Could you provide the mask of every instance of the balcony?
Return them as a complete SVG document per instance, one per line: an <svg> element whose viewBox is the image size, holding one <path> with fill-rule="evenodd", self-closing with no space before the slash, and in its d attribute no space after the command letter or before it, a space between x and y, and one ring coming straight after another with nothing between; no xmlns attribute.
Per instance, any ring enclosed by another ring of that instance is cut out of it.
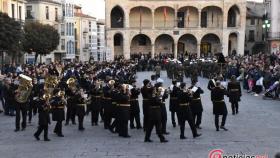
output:
<svg viewBox="0 0 280 158"><path fill-rule="evenodd" d="M280 40L280 32L269 32L268 35L268 39L271 40Z"/></svg>

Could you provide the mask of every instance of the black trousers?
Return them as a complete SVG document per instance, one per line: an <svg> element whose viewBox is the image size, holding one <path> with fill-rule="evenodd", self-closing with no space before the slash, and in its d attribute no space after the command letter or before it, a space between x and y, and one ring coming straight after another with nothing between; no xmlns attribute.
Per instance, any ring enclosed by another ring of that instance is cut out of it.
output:
<svg viewBox="0 0 280 158"><path fill-rule="evenodd" d="M156 132L158 136L160 139L160 140L164 140L165 139L162 133L162 125L161 121L157 120L148 120L147 125L145 137L145 141L146 140L150 139L151 133L153 129L154 125L156 129Z"/></svg>
<svg viewBox="0 0 280 158"><path fill-rule="evenodd" d="M48 139L48 125L39 125L37 131L35 133L36 136L41 136L39 135L43 132L41 131L44 131L44 139Z"/></svg>
<svg viewBox="0 0 280 158"><path fill-rule="evenodd" d="M104 128L107 129L110 127L112 121L113 113L113 105L112 107L111 103L106 103L108 104L104 105Z"/></svg>
<svg viewBox="0 0 280 158"><path fill-rule="evenodd" d="M239 107L238 102L232 102L231 104L232 112L233 114L238 113L238 109Z"/></svg>
<svg viewBox="0 0 280 158"><path fill-rule="evenodd" d="M168 132L166 131L167 119L167 112L165 106L163 108L165 109L162 109L162 121L161 119L162 127L162 132L164 133Z"/></svg>
<svg viewBox="0 0 280 158"><path fill-rule="evenodd" d="M92 124L95 123L97 124L98 123L98 119L100 114L100 110L95 110L97 109L91 111L91 122Z"/></svg>
<svg viewBox="0 0 280 158"><path fill-rule="evenodd" d="M193 113L193 115L194 121L196 126L200 126L202 118L202 112L198 112L200 113Z"/></svg>
<svg viewBox="0 0 280 158"><path fill-rule="evenodd" d="M59 135L63 134L62 133L62 121L57 121L56 125L55 126L54 133L58 134Z"/></svg>
<svg viewBox="0 0 280 158"><path fill-rule="evenodd" d="M119 136L125 136L123 137L128 136L128 120L123 119L119 119L118 126L120 128L117 129L119 134Z"/></svg>
<svg viewBox="0 0 280 158"><path fill-rule="evenodd" d="M194 137L197 133L197 131L195 125L194 120L190 119L186 120L179 120L180 130L180 136L184 136L185 126L185 122L188 121L188 123L191 129L193 135Z"/></svg>
<svg viewBox="0 0 280 158"><path fill-rule="evenodd" d="M219 129L219 116L221 115L215 115L215 123L216 129ZM227 115L228 114L224 114L223 116L222 114L222 119L221 126L225 126Z"/></svg>
<svg viewBox="0 0 280 158"><path fill-rule="evenodd" d="M22 124L21 122L22 129L25 129L26 127L27 111L27 107L25 103L16 103L16 129L20 129L20 124L21 116L22 114Z"/></svg>
<svg viewBox="0 0 280 158"><path fill-rule="evenodd" d="M30 104L28 108L28 121L31 122L32 120L33 115L36 115L37 113L36 101L30 101L30 103L28 104Z"/></svg>
<svg viewBox="0 0 280 158"><path fill-rule="evenodd" d="M75 124L75 120L76 110L74 107L74 105L69 106L67 107L66 116L66 124L68 124L71 118L72 124Z"/></svg>
<svg viewBox="0 0 280 158"><path fill-rule="evenodd" d="M172 111L171 112L171 117L172 125L176 125L176 123L175 116L176 112Z"/></svg>
<svg viewBox="0 0 280 158"><path fill-rule="evenodd" d="M140 113L138 112L139 113L135 112L131 112L130 117L130 127L134 127L134 119L136 123L136 127L139 128L141 127L140 117Z"/></svg>
<svg viewBox="0 0 280 158"><path fill-rule="evenodd" d="M78 115L78 129L83 129L84 127L83 128L84 115Z"/></svg>
<svg viewBox="0 0 280 158"><path fill-rule="evenodd" d="M148 104L143 101L143 128L145 132L146 130L146 129L148 126L149 119L148 114L148 105L145 104Z"/></svg>

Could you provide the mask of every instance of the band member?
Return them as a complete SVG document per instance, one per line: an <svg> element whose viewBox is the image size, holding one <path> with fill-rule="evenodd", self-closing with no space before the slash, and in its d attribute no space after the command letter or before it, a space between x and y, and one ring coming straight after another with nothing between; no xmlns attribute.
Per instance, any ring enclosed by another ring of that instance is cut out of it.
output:
<svg viewBox="0 0 280 158"><path fill-rule="evenodd" d="M146 78L143 82L143 87L141 88L141 92L143 99L143 104L142 102L143 110L143 125L144 131L145 131L147 127L147 123L149 119L149 117L148 113L149 107L151 103L151 98L150 93L151 95L153 91L153 87L152 89L151 84L149 80L147 79Z"/></svg>
<svg viewBox="0 0 280 158"><path fill-rule="evenodd" d="M102 101L101 99L103 91L102 93L102 86L100 81L98 80L96 80L93 86L95 87L92 88L91 95L91 102L90 106L92 114L91 115L91 120L92 126L97 126L98 124L98 119L100 114Z"/></svg>
<svg viewBox="0 0 280 158"><path fill-rule="evenodd" d="M133 88L130 90L131 94L130 99L130 106L131 104L130 110L131 108L130 115L130 128L133 129L135 128L134 123L134 119L136 123L136 128L139 129L141 129L142 128L140 120L140 109L138 99L139 94L140 96L140 89L136 87L136 81L135 79L132 83Z"/></svg>
<svg viewBox="0 0 280 158"><path fill-rule="evenodd" d="M211 79L209 80L207 88L211 91L215 88L216 84L216 79L217 81L216 76L217 75L213 75Z"/></svg>
<svg viewBox="0 0 280 158"><path fill-rule="evenodd" d="M110 125L111 125L113 109L112 106L112 102L111 93L114 88L115 81L114 80L110 80L106 85L107 86L103 87L103 96L104 112L104 127L105 129L109 129Z"/></svg>
<svg viewBox="0 0 280 158"><path fill-rule="evenodd" d="M37 140L40 140L40 135L44 130L44 141L50 141L50 139L48 137L48 126L51 122L50 123L50 118L49 114L50 110L50 102L49 104L50 95L46 94L44 96L40 95L40 97L36 103L37 103L36 105L38 109L39 115L39 124L38 129L35 133L34 136Z"/></svg>
<svg viewBox="0 0 280 158"><path fill-rule="evenodd" d="M200 95L204 93L204 91L196 84L198 83L196 79L192 80L192 86L188 88L192 90L192 96L191 100L190 105L192 112L195 123L196 128L201 129L200 125L201 123L203 108Z"/></svg>
<svg viewBox="0 0 280 158"><path fill-rule="evenodd" d="M150 100L150 102L146 108L148 109L147 113L148 117L146 129L145 138L144 142L152 142L152 140L150 138L153 127L155 126L157 135L160 139L160 142L163 143L168 142L165 138L162 133L162 118L161 113L162 115L161 106L162 105L161 98L161 89L160 91L159 87L153 87L152 92L145 95L146 98Z"/></svg>
<svg viewBox="0 0 280 158"><path fill-rule="evenodd" d="M228 130L225 127L226 120L227 114L228 113L226 105L224 99L224 95L227 95L227 92L225 88L221 86L221 82L219 80L217 81L216 82L216 86L211 92L211 96L213 104L213 113L215 116L215 121L216 131L219 131L219 116L222 115L222 122L220 128L226 131Z"/></svg>
<svg viewBox="0 0 280 158"><path fill-rule="evenodd" d="M87 96L82 88L81 88L75 96L75 100L77 101L76 114L78 117L78 128L81 132L82 131L85 129L83 125L84 118L86 111L85 112L86 108L85 110L87 100Z"/></svg>
<svg viewBox="0 0 280 158"><path fill-rule="evenodd" d="M52 108L52 120L57 122L55 126L54 133L55 133L60 137L64 137L64 135L62 133L62 123L65 119L65 113L64 109L67 103L64 97L64 92L59 90L60 89L56 89L53 91L53 95L54 95L50 103Z"/></svg>
<svg viewBox="0 0 280 158"><path fill-rule="evenodd" d="M167 112L165 104L165 101L168 97L168 92L167 90L163 88L162 82L158 82L156 86L157 87L159 87L160 94L159 98L160 96L161 106L161 111L162 121L161 119L162 127L162 133L166 135L170 134L169 133L169 131L168 133L166 129L167 119Z"/></svg>
<svg viewBox="0 0 280 158"><path fill-rule="evenodd" d="M173 79L172 84L169 88L170 90L170 95L169 110L171 113L171 118L173 127L176 127L175 115L178 105L177 96L179 89L179 87L177 87L177 82L178 81L174 80Z"/></svg>
<svg viewBox="0 0 280 158"><path fill-rule="evenodd" d="M111 118L114 118L114 120L110 126L109 129L112 133L119 133L119 129L120 117L119 119L120 108L119 103L120 105L120 93L122 89L122 86L117 82L114 83L114 87L111 91L111 95L110 93L111 96L112 114Z"/></svg>
<svg viewBox="0 0 280 158"><path fill-rule="evenodd" d="M186 139L185 134L184 136L185 126L185 121L188 121L188 123L192 131L193 137L194 138L201 136L201 134L198 134L196 129L190 106L191 96L191 90L187 89L185 83L181 83L180 85L180 89L178 93L178 107L177 112L179 121L180 129L180 139Z"/></svg>
<svg viewBox="0 0 280 158"><path fill-rule="evenodd" d="M37 103L39 100L39 95L41 87L40 86L38 83L36 78L34 78L33 81L33 86L32 91L30 97L29 103L28 116L28 122L31 123L32 117L34 115L36 115L37 111L37 107L38 109L37 104L39 103Z"/></svg>
<svg viewBox="0 0 280 158"><path fill-rule="evenodd" d="M76 123L75 119L76 113L75 96L76 95L78 90L76 86L76 79L72 78L70 78L65 82L67 83L67 87L65 92L67 97L67 105L66 118L66 122L65 124L66 126L69 125L69 124L70 118L72 123L74 126Z"/></svg>
<svg viewBox="0 0 280 158"><path fill-rule="evenodd" d="M119 95L118 99L119 97L118 106L119 104L118 115L118 124L119 126L118 130L119 136L126 138L128 138L131 136L129 135L128 134L128 123L130 116L130 101L129 103L130 98L129 85L125 84L123 84L120 91Z"/></svg>
<svg viewBox="0 0 280 158"><path fill-rule="evenodd" d="M242 96L240 83L236 81L236 76L233 75L231 78L231 80L228 84L227 89L229 98L229 102L231 102L232 113L233 115L238 114L238 102L240 101L240 97Z"/></svg>

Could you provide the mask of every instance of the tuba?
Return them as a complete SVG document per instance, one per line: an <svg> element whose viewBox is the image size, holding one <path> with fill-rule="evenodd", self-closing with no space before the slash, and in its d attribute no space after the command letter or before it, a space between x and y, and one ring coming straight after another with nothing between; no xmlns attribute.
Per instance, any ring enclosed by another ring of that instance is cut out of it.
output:
<svg viewBox="0 0 280 158"><path fill-rule="evenodd" d="M75 92L77 89L76 83L76 79L72 77L70 78L66 81L66 84L69 86L67 87L73 91L71 92Z"/></svg>
<svg viewBox="0 0 280 158"><path fill-rule="evenodd" d="M44 89L46 94L52 95L53 93L53 91L58 84L59 83L57 77L55 76L50 76L46 77L44 85Z"/></svg>
<svg viewBox="0 0 280 158"><path fill-rule="evenodd" d="M20 83L18 89L16 90L15 99L18 103L26 103L31 93L33 85L32 84L32 79L29 77L25 75L22 74L18 76L20 77L19 82Z"/></svg>

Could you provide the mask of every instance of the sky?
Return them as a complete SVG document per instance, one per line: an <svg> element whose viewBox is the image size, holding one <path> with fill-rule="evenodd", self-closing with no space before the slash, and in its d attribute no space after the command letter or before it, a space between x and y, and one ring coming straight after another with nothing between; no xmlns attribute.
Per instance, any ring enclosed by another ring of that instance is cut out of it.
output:
<svg viewBox="0 0 280 158"><path fill-rule="evenodd" d="M88 14L95 17L99 19L105 19L105 0L75 0L76 5L77 4L80 4L84 13L87 14ZM263 2L263 0L246 0L249 1Z"/></svg>

